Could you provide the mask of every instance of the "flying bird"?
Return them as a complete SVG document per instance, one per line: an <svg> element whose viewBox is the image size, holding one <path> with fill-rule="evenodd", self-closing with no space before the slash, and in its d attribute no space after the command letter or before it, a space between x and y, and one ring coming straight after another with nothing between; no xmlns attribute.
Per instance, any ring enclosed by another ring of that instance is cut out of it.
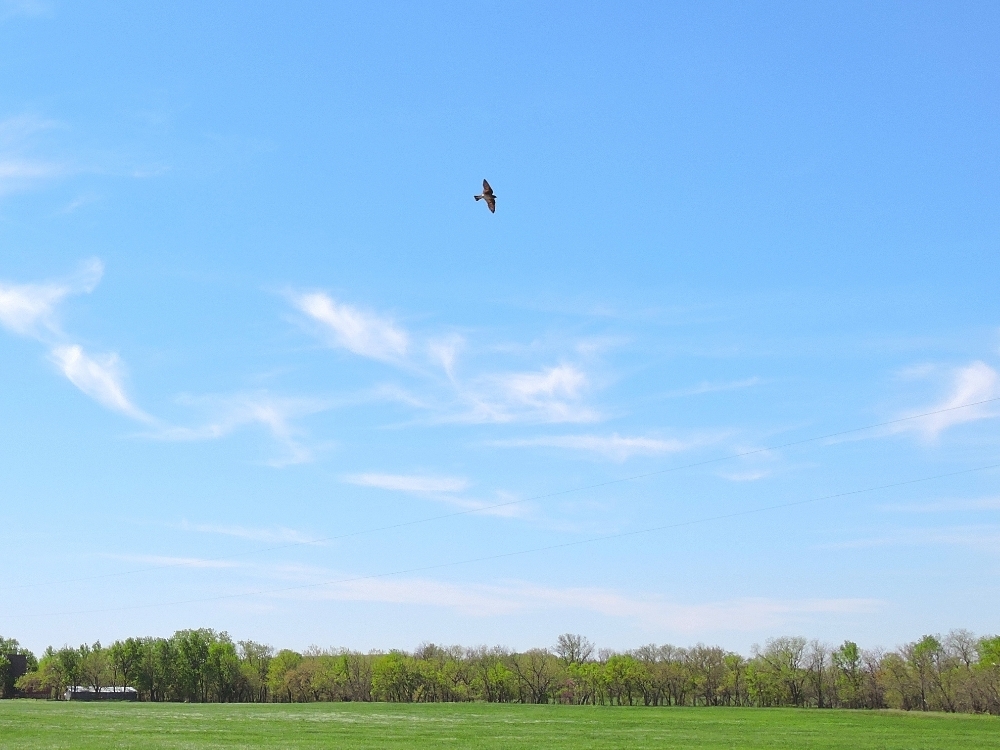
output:
<svg viewBox="0 0 1000 750"><path fill-rule="evenodd" d="M491 212L495 214L496 198L491 187L485 178L483 181L483 190L482 194L476 195L474 197L476 201L485 200Z"/></svg>

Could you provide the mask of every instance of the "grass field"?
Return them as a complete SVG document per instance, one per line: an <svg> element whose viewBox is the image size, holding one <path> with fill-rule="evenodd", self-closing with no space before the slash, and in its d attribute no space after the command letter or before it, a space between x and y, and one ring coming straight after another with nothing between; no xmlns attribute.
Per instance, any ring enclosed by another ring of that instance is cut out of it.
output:
<svg viewBox="0 0 1000 750"><path fill-rule="evenodd" d="M76 749L141 748L440 748L828 748L898 750L1000 748L1000 719L994 717L913 713L769 709L647 708L465 704L242 704L97 704L25 701L0 701L0 748L72 748Z"/></svg>

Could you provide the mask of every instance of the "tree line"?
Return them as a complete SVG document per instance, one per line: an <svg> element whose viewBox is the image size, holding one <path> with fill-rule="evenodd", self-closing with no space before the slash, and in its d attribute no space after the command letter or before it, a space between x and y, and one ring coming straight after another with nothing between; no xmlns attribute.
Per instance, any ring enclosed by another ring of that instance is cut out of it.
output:
<svg viewBox="0 0 1000 750"><path fill-rule="evenodd" d="M368 652L313 647L301 653L246 640L234 642L226 632L201 629L177 631L171 638L128 638L104 647L100 643L55 649L49 646L39 660L12 640L0 638L0 653L27 655L29 671L14 682L9 676L9 661L0 656L0 681L4 696L61 697L69 686L134 688L144 701L227 702L291 702L342 701L432 702L465 701L663 706L778 706L1000 713L1000 636L978 637L962 629L941 636L929 635L891 651L862 649L850 640L837 647L799 637L779 637L753 648L749 657L715 646L697 645L689 648L650 645L624 652L599 650L583 635L564 634L552 648L516 652L502 647L443 647L427 643L412 651Z"/></svg>

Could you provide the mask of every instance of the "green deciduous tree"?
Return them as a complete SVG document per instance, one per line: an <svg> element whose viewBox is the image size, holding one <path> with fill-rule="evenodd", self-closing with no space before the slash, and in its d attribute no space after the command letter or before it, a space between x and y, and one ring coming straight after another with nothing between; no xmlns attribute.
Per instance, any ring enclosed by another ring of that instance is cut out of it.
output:
<svg viewBox="0 0 1000 750"><path fill-rule="evenodd" d="M135 638L128 638L124 641L116 641L109 647L108 652L112 674L112 685L133 686L135 675L144 656L144 645L141 639Z"/></svg>
<svg viewBox="0 0 1000 750"><path fill-rule="evenodd" d="M559 675L559 665L554 655L543 649L532 649L524 653L512 655L509 659L509 666L517 678L522 700L524 702L540 704L548 702Z"/></svg>
<svg viewBox="0 0 1000 750"><path fill-rule="evenodd" d="M278 652L270 661L268 671L267 686L273 699L282 702L290 702L294 700L293 688L288 679L288 675L303 662L302 654L286 649Z"/></svg>
<svg viewBox="0 0 1000 750"><path fill-rule="evenodd" d="M92 689L97 692L110 684L112 677L109 655L106 649L104 649L98 640L92 646L82 645L79 649L80 656L79 665L79 675L81 684Z"/></svg>
<svg viewBox="0 0 1000 750"><path fill-rule="evenodd" d="M268 690L268 673L270 664L274 654L274 649L270 646L247 640L239 641L239 646L241 666L247 691L247 700L254 702L262 702L267 700Z"/></svg>
<svg viewBox="0 0 1000 750"><path fill-rule="evenodd" d="M394 651L377 659L373 665L372 682L372 695L378 699L393 702L411 702L420 683L420 676L413 658L401 652Z"/></svg>
<svg viewBox="0 0 1000 750"><path fill-rule="evenodd" d="M861 650L855 642L846 641L832 653L832 662L835 673L835 686L842 703L850 708L859 708L863 706L863 688L864 678L862 656Z"/></svg>
<svg viewBox="0 0 1000 750"><path fill-rule="evenodd" d="M224 633L223 636L209 644L207 657L204 669L204 678L206 686L206 700L211 700L215 702L234 702L243 690L243 675L238 654L234 645Z"/></svg>
<svg viewBox="0 0 1000 750"><path fill-rule="evenodd" d="M943 636L928 636L890 652L863 649L849 640L834 650L799 637L774 638L748 658L715 646L697 645L688 649L651 644L622 654L601 650L595 658L591 644L582 636L563 634L551 652L540 648L518 653L499 647L460 648L424 643L413 652L366 653L310 648L303 654L246 641L235 644L226 633L203 629L179 631L169 638L128 638L105 649L98 644L47 650L15 687L38 695L61 695L69 685L135 687L147 701L458 701L670 705L734 705L916 709L1000 713L1000 637L979 638L960 629ZM17 645L6 639L2 645L9 649Z"/></svg>

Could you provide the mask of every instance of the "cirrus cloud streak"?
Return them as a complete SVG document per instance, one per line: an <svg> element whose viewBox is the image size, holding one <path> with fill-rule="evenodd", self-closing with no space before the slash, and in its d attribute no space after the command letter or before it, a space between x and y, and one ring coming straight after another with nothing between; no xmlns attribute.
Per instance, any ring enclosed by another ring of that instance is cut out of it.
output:
<svg viewBox="0 0 1000 750"><path fill-rule="evenodd" d="M1000 397L1000 376L995 369L982 361L975 361L966 366L954 368L951 373L951 386L949 392L941 401L923 408L911 410L901 416L908 417L928 412L940 412L894 426L892 432L917 431L927 440L935 440L946 430L957 425L1000 416L1000 408L994 403L984 404L979 402ZM961 408L967 404L978 404L967 408Z"/></svg>
<svg viewBox="0 0 1000 750"><path fill-rule="evenodd" d="M491 446L512 448L525 447L547 447L564 449L596 454L615 461L622 462L636 455L654 456L685 451L700 445L703 441L684 441L677 439L666 439L638 436L624 436L614 433L608 436L589 434L548 436L492 441Z"/></svg>
<svg viewBox="0 0 1000 750"><path fill-rule="evenodd" d="M409 348L409 338L406 332L387 319L335 300L323 292L289 293L288 297L294 307L315 323L319 324L328 342L334 346L341 347L361 356L388 362L396 362L405 358Z"/></svg>

